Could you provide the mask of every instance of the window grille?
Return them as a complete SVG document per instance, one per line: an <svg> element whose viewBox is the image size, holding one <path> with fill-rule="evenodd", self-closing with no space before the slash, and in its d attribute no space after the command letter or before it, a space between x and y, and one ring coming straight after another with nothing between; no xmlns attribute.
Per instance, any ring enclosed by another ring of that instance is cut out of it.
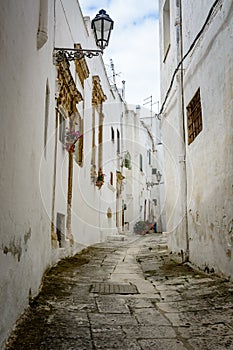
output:
<svg viewBox="0 0 233 350"><path fill-rule="evenodd" d="M120 133L118 129L117 130L117 153L120 153Z"/></svg>
<svg viewBox="0 0 233 350"><path fill-rule="evenodd" d="M112 126L111 129L111 141L114 142L114 130Z"/></svg>
<svg viewBox="0 0 233 350"><path fill-rule="evenodd" d="M110 183L113 187L113 172L110 172Z"/></svg>
<svg viewBox="0 0 233 350"><path fill-rule="evenodd" d="M142 173L143 169L143 158L141 153L140 155L140 170Z"/></svg>
<svg viewBox="0 0 233 350"><path fill-rule="evenodd" d="M199 88L190 102L186 108L187 112L187 116L188 136L188 144L191 144L197 136L202 130L202 114L201 103L200 92L200 88Z"/></svg>

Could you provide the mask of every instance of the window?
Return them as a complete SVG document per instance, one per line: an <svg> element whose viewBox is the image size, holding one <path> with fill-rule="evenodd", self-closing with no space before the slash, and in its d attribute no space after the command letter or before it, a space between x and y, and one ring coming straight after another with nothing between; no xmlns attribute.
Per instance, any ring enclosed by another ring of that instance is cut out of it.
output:
<svg viewBox="0 0 233 350"><path fill-rule="evenodd" d="M65 123L65 119L61 113L59 113L59 139L64 145L65 141L65 127L66 127Z"/></svg>
<svg viewBox="0 0 233 350"><path fill-rule="evenodd" d="M75 130L79 132L80 136L77 141L76 143L75 152L75 159L79 166L82 166L83 164L83 157L84 159L83 152L84 154L83 145L83 128L84 130L83 124L83 120L79 114L77 120L75 128Z"/></svg>
<svg viewBox="0 0 233 350"><path fill-rule="evenodd" d="M110 183L113 187L113 172L110 172Z"/></svg>
<svg viewBox="0 0 233 350"><path fill-rule="evenodd" d="M157 169L156 168L152 168L152 175L156 175L157 171Z"/></svg>
<svg viewBox="0 0 233 350"><path fill-rule="evenodd" d="M166 0L163 9L163 35L164 53L164 60L165 62L170 46L170 0Z"/></svg>
<svg viewBox="0 0 233 350"><path fill-rule="evenodd" d="M120 133L118 129L117 130L117 153L120 153Z"/></svg>
<svg viewBox="0 0 233 350"><path fill-rule="evenodd" d="M143 169L143 158L141 153L140 155L140 170L142 173Z"/></svg>
<svg viewBox="0 0 233 350"><path fill-rule="evenodd" d="M40 0L40 4L39 21L39 26L37 34L37 48L40 49L45 44L48 39L48 0Z"/></svg>
<svg viewBox="0 0 233 350"><path fill-rule="evenodd" d="M44 157L46 158L47 139L48 129L48 123L49 111L50 93L48 82L48 80L47 79L46 88L45 105L45 112L44 129Z"/></svg>
<svg viewBox="0 0 233 350"><path fill-rule="evenodd" d="M201 132L202 128L202 114L201 103L200 92L200 88L199 88L190 102L186 108L187 112L187 116L188 136L188 144L191 144L200 132Z"/></svg>
<svg viewBox="0 0 233 350"><path fill-rule="evenodd" d="M111 141L114 142L114 130L112 126L111 129Z"/></svg>
<svg viewBox="0 0 233 350"><path fill-rule="evenodd" d="M151 150L148 150L148 164L151 165Z"/></svg>

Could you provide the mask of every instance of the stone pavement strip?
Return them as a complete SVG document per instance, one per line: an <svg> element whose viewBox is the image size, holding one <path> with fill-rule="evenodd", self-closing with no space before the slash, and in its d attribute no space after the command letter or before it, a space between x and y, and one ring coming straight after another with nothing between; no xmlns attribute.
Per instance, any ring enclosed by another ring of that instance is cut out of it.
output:
<svg viewBox="0 0 233 350"><path fill-rule="evenodd" d="M50 350L89 350L96 349L111 350L115 349L120 350L210 350L233 349L233 284L228 281L212 275L207 275L193 269L190 265L181 263L173 255L168 252L164 235L151 234L144 236L138 236L125 242L115 241L96 245L87 249L73 257L62 261L49 271L44 280L42 291L31 303L30 307L20 319L4 350L22 350L31 349Z"/></svg>

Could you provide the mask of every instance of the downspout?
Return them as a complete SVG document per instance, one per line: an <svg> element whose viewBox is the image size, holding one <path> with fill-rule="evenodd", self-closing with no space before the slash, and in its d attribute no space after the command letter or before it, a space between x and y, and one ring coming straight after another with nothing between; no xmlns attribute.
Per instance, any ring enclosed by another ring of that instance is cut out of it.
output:
<svg viewBox="0 0 233 350"><path fill-rule="evenodd" d="M52 199L51 220L51 240L52 248L57 248L58 246L58 239L57 234L55 231L55 227L56 227L54 222L55 220L55 210L56 190L56 178L57 158L57 151L58 131L58 122L59 114L57 106L57 100L56 98L55 118L55 132L54 149L54 153L53 176L52 195ZM54 25L53 42L53 46L55 46L56 26L56 0L54 0ZM57 92L57 88L55 93L56 94Z"/></svg>
<svg viewBox="0 0 233 350"><path fill-rule="evenodd" d="M187 171L187 159L186 138L185 125L186 121L185 117L184 98L184 81L183 58L183 34L182 11L182 0L178 0L177 3L179 10L179 37L178 41L179 47L179 61L181 61L180 72L180 80L181 102L181 109L182 121L183 143L184 143L183 150L184 160L183 158L184 163L183 168L183 176L184 184L183 182L184 198L184 203L185 209L184 207L185 233L186 245L186 249L184 257L184 262L188 262L189 260L190 246L189 248L189 237L188 216L187 214L188 210L187 205L188 207L188 194Z"/></svg>
<svg viewBox="0 0 233 350"><path fill-rule="evenodd" d="M59 114L57 108L56 109L55 124L55 128L54 155L54 161L53 180L52 200L52 204L51 223L51 231L52 247L56 248L57 246L57 235L55 231L55 226L54 222L55 218L55 206L56 186L56 180L57 154L57 149L58 129L58 120Z"/></svg>
<svg viewBox="0 0 233 350"><path fill-rule="evenodd" d="M70 151L68 153L68 184L67 203L67 221L66 225L67 231L67 237L70 241L70 244L73 245L74 241L74 239L72 233L71 223L72 217L71 219L72 213L72 200L73 182L73 153L74 152Z"/></svg>

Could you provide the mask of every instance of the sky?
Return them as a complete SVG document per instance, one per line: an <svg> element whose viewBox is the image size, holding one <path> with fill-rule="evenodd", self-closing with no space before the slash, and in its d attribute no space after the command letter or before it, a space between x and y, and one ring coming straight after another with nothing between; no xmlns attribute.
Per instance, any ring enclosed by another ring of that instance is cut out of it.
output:
<svg viewBox="0 0 233 350"><path fill-rule="evenodd" d="M159 45L158 4L158 0L120 0L78 0L84 16L89 16L92 20L101 8L105 9L107 13L114 21L114 28L111 34L109 45L104 52L103 57L109 77L113 82L110 61L112 59L116 76L116 83L119 89L122 87L122 81L125 81L125 98L128 104L140 105L150 109L150 104L146 104L152 95L153 111L158 112L158 102L160 98L159 65Z"/></svg>

